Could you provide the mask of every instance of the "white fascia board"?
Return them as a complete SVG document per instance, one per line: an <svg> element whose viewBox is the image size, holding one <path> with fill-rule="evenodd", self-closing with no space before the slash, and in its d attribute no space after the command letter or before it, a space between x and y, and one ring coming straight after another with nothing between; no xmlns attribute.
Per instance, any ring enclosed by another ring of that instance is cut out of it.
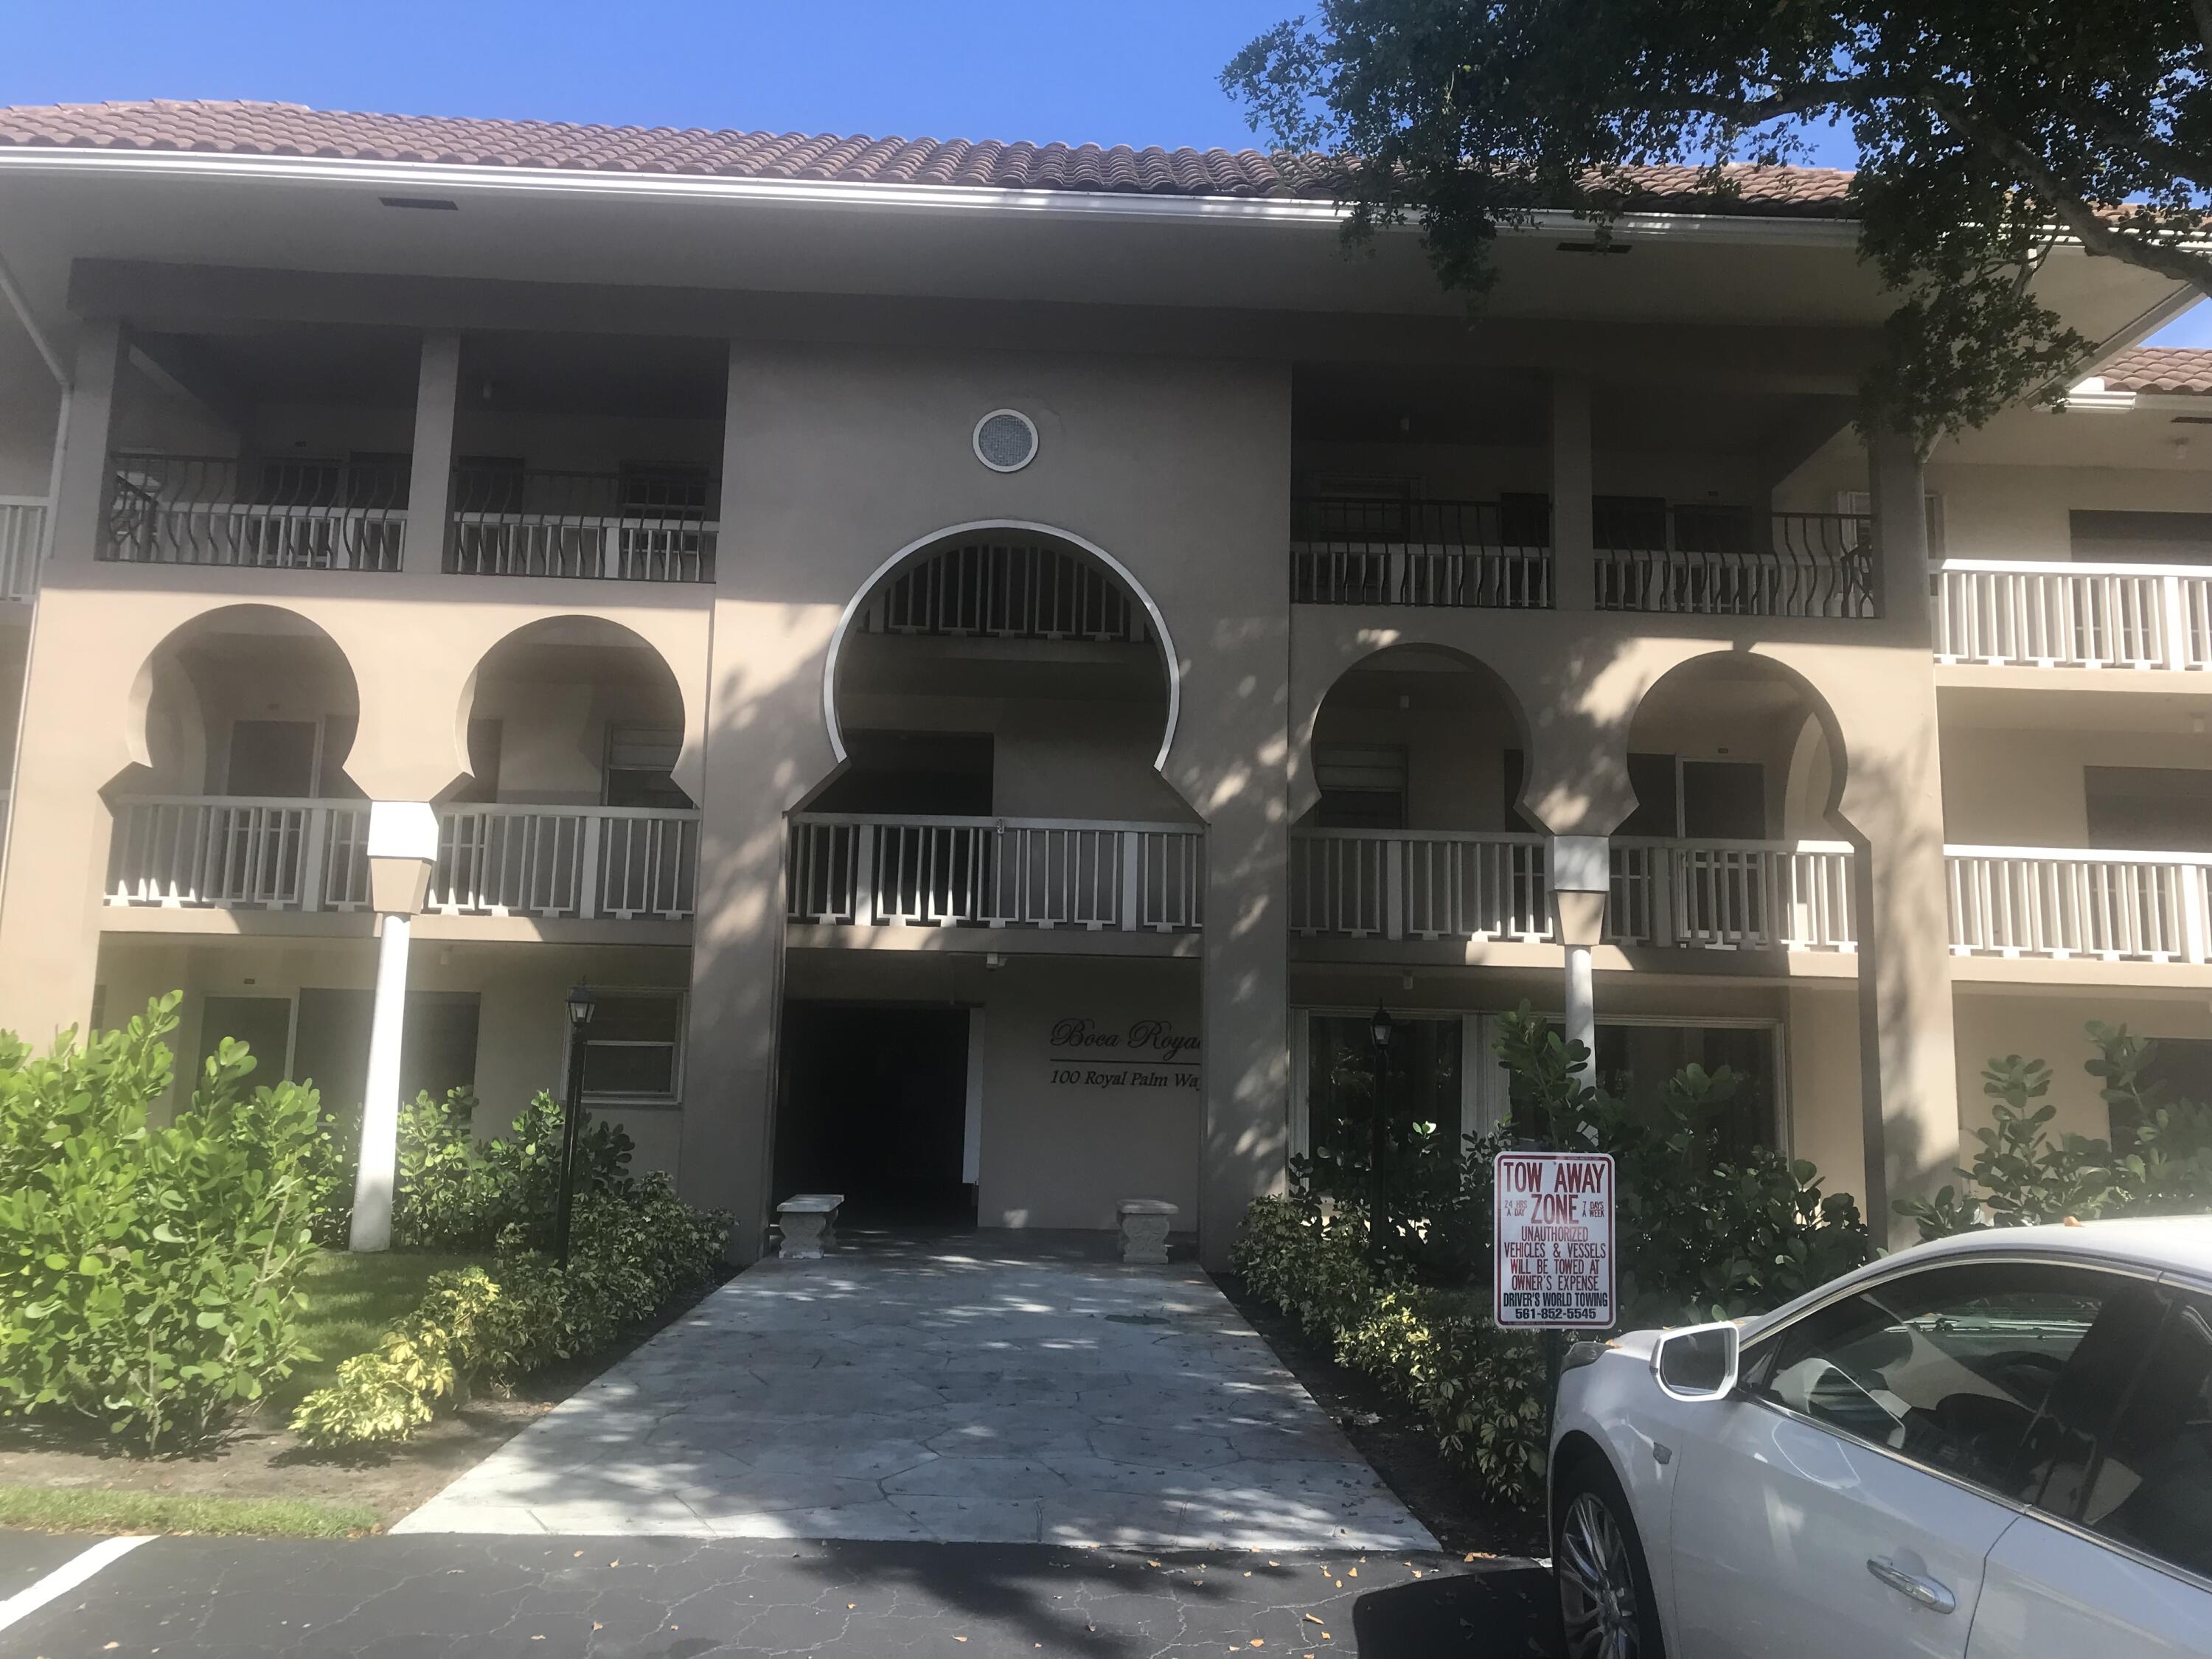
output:
<svg viewBox="0 0 2212 1659"><path fill-rule="evenodd" d="M0 149L0 177L13 173L254 179L279 183L385 186L412 191L759 202L804 206L877 208L907 211L1020 213L1041 217L1165 222L1218 221L1335 227L1348 218L1348 209L1334 202L1269 198L1200 197L840 181L769 179L665 173L638 173L311 157L246 156L211 153L21 148ZM1625 214L1610 221L1616 239L1753 244L1856 245L1859 227L1850 221L1662 213ZM1591 233L1590 219L1562 210L1537 213L1527 225L1504 228L1506 235L1541 236Z"/></svg>

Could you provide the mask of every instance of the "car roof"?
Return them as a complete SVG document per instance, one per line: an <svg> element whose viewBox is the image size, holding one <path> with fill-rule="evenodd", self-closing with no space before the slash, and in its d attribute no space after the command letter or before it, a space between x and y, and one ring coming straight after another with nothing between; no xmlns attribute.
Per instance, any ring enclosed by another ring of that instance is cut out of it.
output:
<svg viewBox="0 0 2212 1659"><path fill-rule="evenodd" d="M1897 1251L1744 1323L1747 1337L1784 1324L1800 1311L1860 1282L1888 1277L1901 1269L1980 1256L2017 1256L2023 1254L2119 1265L2160 1274L2177 1274L2212 1286L2212 1215L2159 1218L2134 1218L2094 1222L2001 1228L1960 1235Z"/></svg>
<svg viewBox="0 0 2212 1659"><path fill-rule="evenodd" d="M2159 1272L2212 1279L2212 1215L2137 1218L1996 1229L1962 1235L1913 1247L1886 1257L1883 1266L1891 1267L1953 1256L2031 1252L2035 1254L2101 1259Z"/></svg>

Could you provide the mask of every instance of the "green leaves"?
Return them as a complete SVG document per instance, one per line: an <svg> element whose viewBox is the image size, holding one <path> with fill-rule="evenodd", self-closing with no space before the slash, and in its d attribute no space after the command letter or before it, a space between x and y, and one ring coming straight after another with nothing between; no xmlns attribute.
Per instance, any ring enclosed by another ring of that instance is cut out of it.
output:
<svg viewBox="0 0 2212 1659"><path fill-rule="evenodd" d="M242 1043L220 1042L185 1109L167 1127L151 1122L149 1109L168 1088L178 994L168 994L123 1029L79 1045L71 1033L42 1057L13 1037L0 1038L0 1264L17 1263L0 1310L0 1409L13 1413L62 1407L91 1415L151 1449L211 1433L231 1406L289 1371L294 1351L290 1329L312 1199L304 1172L320 1114L314 1091L289 1085L245 1091L254 1062Z"/></svg>

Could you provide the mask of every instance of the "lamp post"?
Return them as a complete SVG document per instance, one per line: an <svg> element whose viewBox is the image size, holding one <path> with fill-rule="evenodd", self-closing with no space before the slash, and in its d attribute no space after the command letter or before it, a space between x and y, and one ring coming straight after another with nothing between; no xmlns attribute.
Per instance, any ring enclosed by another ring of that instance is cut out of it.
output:
<svg viewBox="0 0 2212 1659"><path fill-rule="evenodd" d="M569 1030L563 1115L563 1130L556 1221L558 1261L564 1270L569 1261L574 1168L581 1127L586 1038L596 1002L587 985L580 982L569 992L566 1003Z"/></svg>
<svg viewBox="0 0 2212 1659"><path fill-rule="evenodd" d="M1386 1105L1389 1054L1395 1024L1386 1008L1379 1005L1370 1022L1373 1057L1373 1079L1370 1131L1370 1259L1379 1267L1382 1259L1386 1218L1384 1168L1388 1146Z"/></svg>

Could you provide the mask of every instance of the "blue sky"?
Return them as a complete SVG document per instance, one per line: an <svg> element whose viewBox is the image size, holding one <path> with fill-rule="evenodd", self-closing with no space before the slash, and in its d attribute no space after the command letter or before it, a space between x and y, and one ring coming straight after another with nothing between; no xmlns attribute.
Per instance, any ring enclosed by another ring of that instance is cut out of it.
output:
<svg viewBox="0 0 2212 1659"><path fill-rule="evenodd" d="M884 135L1238 146L1254 142L1239 109L1218 89L1218 71L1238 48L1268 25L1305 9L1302 0L0 0L0 105L168 98L258 98L376 112ZM2212 308L2201 307L2160 336L2162 343L2212 345ZM1838 143L1819 159L1848 166L1848 147Z"/></svg>

